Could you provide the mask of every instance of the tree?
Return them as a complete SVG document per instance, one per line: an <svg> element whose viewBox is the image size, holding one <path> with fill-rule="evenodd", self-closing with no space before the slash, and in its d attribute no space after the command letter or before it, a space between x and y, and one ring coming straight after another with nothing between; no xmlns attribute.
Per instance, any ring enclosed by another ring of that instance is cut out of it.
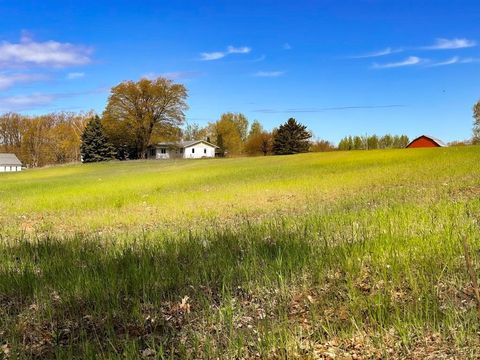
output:
<svg viewBox="0 0 480 360"><path fill-rule="evenodd" d="M207 129L205 128L201 128L198 124L192 123L194 124L187 124L185 128L182 133L183 135L183 140L187 141L194 140L202 140L207 138Z"/></svg>
<svg viewBox="0 0 480 360"><path fill-rule="evenodd" d="M243 114L237 113L224 113L219 120L214 123L209 124L209 128L208 131L213 138L217 138L221 135L224 151L230 155L242 154L244 148L244 144L246 137L248 126L248 120ZM217 142L216 146L220 146Z"/></svg>
<svg viewBox="0 0 480 360"><path fill-rule="evenodd" d="M341 150L345 151L346 150L352 150L353 148L353 140L351 136L347 136L349 137L345 137L339 142L338 149Z"/></svg>
<svg viewBox="0 0 480 360"><path fill-rule="evenodd" d="M231 121L235 126L242 142L245 142L247 138L248 125L249 125L248 119L241 113L234 113L228 112L223 114L222 113L221 120Z"/></svg>
<svg viewBox="0 0 480 360"><path fill-rule="evenodd" d="M475 144L480 144L480 101L479 101L474 105L473 110L473 119L474 117L473 132L472 143Z"/></svg>
<svg viewBox="0 0 480 360"><path fill-rule="evenodd" d="M249 137L253 137L251 136L257 135L263 132L263 127L259 121L258 120L254 120L250 128L250 130L248 136Z"/></svg>
<svg viewBox="0 0 480 360"><path fill-rule="evenodd" d="M115 158L116 152L112 144L109 143L105 135L99 116L94 116L87 124L81 138L82 141L80 150L83 162L87 163L90 162L94 162L107 161Z"/></svg>
<svg viewBox="0 0 480 360"><path fill-rule="evenodd" d="M316 141L311 144L310 151L315 152L324 152L336 150L333 144L326 140L321 140L321 139Z"/></svg>
<svg viewBox="0 0 480 360"><path fill-rule="evenodd" d="M29 118L26 124L22 140L22 160L28 165L32 167L40 167L51 163L55 163L55 158L51 151L53 139L52 140L51 132L54 125L53 118L47 115L46 115Z"/></svg>
<svg viewBox="0 0 480 360"><path fill-rule="evenodd" d="M245 145L245 152L250 155L258 155L262 154L265 156L271 152L272 146L272 134L265 131L261 131L260 133L256 133L250 134Z"/></svg>
<svg viewBox="0 0 480 360"><path fill-rule="evenodd" d="M49 149L48 150L51 154L54 163L65 163L69 162L80 161L80 155L79 151L81 143L81 135L86 125L86 124L93 115L91 112L86 114L81 113L77 114L69 112L59 112L46 115L45 119L51 123L51 127L47 133L43 135L49 139L48 144Z"/></svg>
<svg viewBox="0 0 480 360"><path fill-rule="evenodd" d="M310 146L309 139L311 138L311 134L304 125L297 122L294 118L290 118L287 122L281 125L275 133L272 148L274 154L278 155L308 152Z"/></svg>
<svg viewBox="0 0 480 360"><path fill-rule="evenodd" d="M10 152L15 153L19 156L24 132L25 132L26 119L22 115L14 113L7 113L0 116L0 150L4 152Z"/></svg>
<svg viewBox="0 0 480 360"><path fill-rule="evenodd" d="M408 145L409 141L409 140L408 136L404 135L399 135L401 136L395 135L393 141L393 147L396 148L404 148Z"/></svg>
<svg viewBox="0 0 480 360"><path fill-rule="evenodd" d="M360 150L365 149L365 147L364 142L360 136L354 136L353 139L353 150Z"/></svg>
<svg viewBox="0 0 480 360"><path fill-rule="evenodd" d="M373 135L371 136L367 136L366 139L367 149L369 150L378 149L379 145L379 139L377 135Z"/></svg>
<svg viewBox="0 0 480 360"><path fill-rule="evenodd" d="M392 148L394 143L394 139L393 138L390 134L386 134L379 139L379 147L382 149Z"/></svg>
<svg viewBox="0 0 480 360"><path fill-rule="evenodd" d="M154 80L142 79L138 82L126 81L112 88L108 103L103 115L105 128L109 138L117 148L125 148L138 158L145 158L147 148L151 141L152 134L161 129L178 128L186 118L184 113L188 108L186 101L187 95L187 90L183 85L174 83L170 80L161 77Z"/></svg>
<svg viewBox="0 0 480 360"><path fill-rule="evenodd" d="M220 133L221 134L217 134L217 138L216 143L219 148L219 155L222 157L226 156L225 155L225 148L223 139L223 135Z"/></svg>

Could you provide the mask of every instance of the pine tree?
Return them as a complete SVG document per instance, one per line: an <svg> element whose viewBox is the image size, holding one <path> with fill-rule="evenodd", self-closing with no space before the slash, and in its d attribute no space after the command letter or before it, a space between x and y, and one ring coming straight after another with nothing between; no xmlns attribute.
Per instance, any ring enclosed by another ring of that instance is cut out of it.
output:
<svg viewBox="0 0 480 360"><path fill-rule="evenodd" d="M99 117L95 115L87 124L82 134L82 142L80 150L82 159L82 162L88 163L89 162L94 162L107 161L115 158L116 152L112 144L109 143L104 133L102 125Z"/></svg>
<svg viewBox="0 0 480 360"><path fill-rule="evenodd" d="M277 155L308 152L310 144L309 139L311 138L311 134L304 125L298 123L294 118L290 118L286 123L281 125L275 133L273 141L273 153Z"/></svg>

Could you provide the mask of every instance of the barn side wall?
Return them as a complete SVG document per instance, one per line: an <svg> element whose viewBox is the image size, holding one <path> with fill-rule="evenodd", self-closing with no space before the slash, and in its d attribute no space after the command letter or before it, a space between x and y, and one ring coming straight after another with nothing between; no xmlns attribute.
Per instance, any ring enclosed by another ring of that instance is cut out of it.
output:
<svg viewBox="0 0 480 360"><path fill-rule="evenodd" d="M434 141L430 139L423 137L412 142L408 147L409 148L420 148L435 147L439 147L439 145Z"/></svg>

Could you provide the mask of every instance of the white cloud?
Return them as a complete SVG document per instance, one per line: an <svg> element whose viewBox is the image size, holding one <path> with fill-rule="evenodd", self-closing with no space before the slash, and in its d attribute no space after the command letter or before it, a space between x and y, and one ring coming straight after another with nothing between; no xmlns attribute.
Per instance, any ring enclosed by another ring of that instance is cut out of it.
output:
<svg viewBox="0 0 480 360"><path fill-rule="evenodd" d="M43 75L35 74L10 74L0 73L0 90L3 90L8 88L16 84L21 83L31 82L38 81L46 79L47 78Z"/></svg>
<svg viewBox="0 0 480 360"><path fill-rule="evenodd" d="M144 78L151 80L157 79L159 77L163 77L172 80L181 80L190 79L198 77L202 75L202 73L194 71L179 71L175 72L170 72L160 73L160 74L152 72L153 73L148 73L142 76Z"/></svg>
<svg viewBox="0 0 480 360"><path fill-rule="evenodd" d="M242 54L246 54L250 52L251 50L251 48L245 46L243 47L236 48L232 46L228 46L227 51L228 54L236 54L234 53Z"/></svg>
<svg viewBox="0 0 480 360"><path fill-rule="evenodd" d="M380 64L377 63L373 64L373 68L379 69L392 68L402 67L415 65L420 64L423 60L418 57L414 56L411 56L400 62L394 62L390 63Z"/></svg>
<svg viewBox="0 0 480 360"><path fill-rule="evenodd" d="M477 44L475 41L463 38L448 39L442 38L438 38L434 44L429 46L423 47L423 49L428 50L439 50L458 49L475 47Z"/></svg>
<svg viewBox="0 0 480 360"><path fill-rule="evenodd" d="M278 77L283 75L286 73L283 71L258 71L258 72L254 74L254 76L259 77Z"/></svg>
<svg viewBox="0 0 480 360"><path fill-rule="evenodd" d="M201 60L206 61L217 60L223 58L228 55L233 54L247 54L251 52L251 48L249 47L244 46L242 47L238 47L228 46L226 51L206 52L204 52L200 54Z"/></svg>
<svg viewBox="0 0 480 360"><path fill-rule="evenodd" d="M350 57L356 59L367 58L371 58L385 56L392 54L399 53L403 51L404 50L400 48L396 49L389 47L378 51L356 56L352 56Z"/></svg>
<svg viewBox="0 0 480 360"><path fill-rule="evenodd" d="M462 58L458 56L455 56L451 58L444 61L442 61L430 64L429 66L432 67L444 66L456 64L465 64L479 61L479 59L471 58Z"/></svg>
<svg viewBox="0 0 480 360"><path fill-rule="evenodd" d="M201 56L201 60L208 61L221 59L227 55L227 53L221 52L213 52L209 53L205 52L200 54Z"/></svg>
<svg viewBox="0 0 480 360"><path fill-rule="evenodd" d="M38 42L32 41L30 37L23 35L19 43L0 42L0 67L16 67L24 65L49 66L56 67L62 67L76 65L83 65L89 63L91 60L90 56L92 52L92 48L66 43L62 43L55 41Z"/></svg>
<svg viewBox="0 0 480 360"><path fill-rule="evenodd" d="M30 109L38 106L42 106L50 104L56 97L52 95L40 94L34 94L30 95L22 95L6 97L0 97L0 111L9 111Z"/></svg>
<svg viewBox="0 0 480 360"><path fill-rule="evenodd" d="M286 50L291 50L292 48L290 44L288 43L284 43L283 45L283 49Z"/></svg>
<svg viewBox="0 0 480 360"><path fill-rule="evenodd" d="M70 72L72 73L68 73L66 77L68 80L72 80L82 78L86 75L85 74L84 72Z"/></svg>

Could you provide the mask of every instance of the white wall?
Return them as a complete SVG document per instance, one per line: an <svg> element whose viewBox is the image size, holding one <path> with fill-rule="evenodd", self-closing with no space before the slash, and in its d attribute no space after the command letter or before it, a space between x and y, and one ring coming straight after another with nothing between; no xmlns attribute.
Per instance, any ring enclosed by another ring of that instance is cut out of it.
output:
<svg viewBox="0 0 480 360"><path fill-rule="evenodd" d="M179 149L165 148L165 153L162 153L161 147L156 148L154 155L149 149L148 156L149 159L168 159L183 158L188 159L211 158L215 157L215 147L202 142L201 142L191 146L183 149Z"/></svg>
<svg viewBox="0 0 480 360"><path fill-rule="evenodd" d="M183 157L187 159L195 159L207 157L212 158L210 157L215 157L215 148L207 144L203 143L199 143L189 147L185 147ZM191 151L194 150L193 152Z"/></svg>
<svg viewBox="0 0 480 360"><path fill-rule="evenodd" d="M165 153L162 153L161 147L155 149L155 155L152 155L149 150L148 154L148 158L151 159L169 159L179 157L183 156L182 155L179 150L165 148Z"/></svg>
<svg viewBox="0 0 480 360"><path fill-rule="evenodd" d="M162 153L162 152L161 148L157 148L156 151L156 159L169 159L171 157L170 154L171 149L165 149L165 153Z"/></svg>
<svg viewBox="0 0 480 360"><path fill-rule="evenodd" d="M1 165L0 168L0 172L17 172L22 170L21 166L8 166Z"/></svg>

